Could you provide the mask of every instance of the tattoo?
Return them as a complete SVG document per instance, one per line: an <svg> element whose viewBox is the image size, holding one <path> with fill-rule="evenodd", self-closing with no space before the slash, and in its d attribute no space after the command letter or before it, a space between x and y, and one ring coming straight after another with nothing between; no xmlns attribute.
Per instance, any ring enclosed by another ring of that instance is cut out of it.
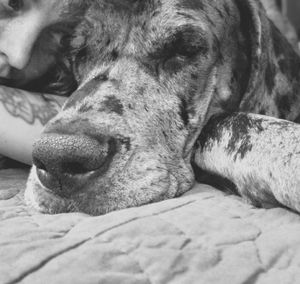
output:
<svg viewBox="0 0 300 284"><path fill-rule="evenodd" d="M1 86L0 91L0 100L3 104L5 108L12 116L17 117L22 119L26 122L33 125L36 121L40 121L41 124L44 125L52 118L56 115L61 108L60 104L49 95L33 94L22 90L10 88L5 87Z"/></svg>

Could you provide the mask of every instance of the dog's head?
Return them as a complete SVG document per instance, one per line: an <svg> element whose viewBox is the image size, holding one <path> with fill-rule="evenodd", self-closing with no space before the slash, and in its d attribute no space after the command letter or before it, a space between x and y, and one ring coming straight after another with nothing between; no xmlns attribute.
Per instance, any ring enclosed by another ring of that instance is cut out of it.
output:
<svg viewBox="0 0 300 284"><path fill-rule="evenodd" d="M251 92L255 79L253 66L260 60L263 24L260 19L258 2L250 0L231 1L191 0L102 0L90 2L90 7L69 44L77 50L73 55L80 87L68 100L59 114L48 123L41 137L34 146L33 157L34 164L26 191L27 202L40 211L51 213L81 211L91 214L102 214L113 210L150 203L179 195L190 189L194 182L194 174L191 165L191 159L195 142L206 120L217 109L237 109L243 95Z"/></svg>

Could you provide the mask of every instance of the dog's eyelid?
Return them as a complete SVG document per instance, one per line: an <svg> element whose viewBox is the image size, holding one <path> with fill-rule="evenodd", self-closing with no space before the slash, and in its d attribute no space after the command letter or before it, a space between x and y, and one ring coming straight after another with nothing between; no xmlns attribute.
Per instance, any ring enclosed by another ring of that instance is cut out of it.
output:
<svg viewBox="0 0 300 284"><path fill-rule="evenodd" d="M108 73L106 72L104 73L103 73L96 75L93 79L93 80L102 81L107 81L109 80Z"/></svg>
<svg viewBox="0 0 300 284"><path fill-rule="evenodd" d="M202 32L193 28L185 27L177 32L174 36L174 40L175 40L174 44L177 44L179 49L179 53L182 52L182 54L187 53L187 54L191 54L201 52L203 53L208 51L208 42Z"/></svg>
<svg viewBox="0 0 300 284"><path fill-rule="evenodd" d="M209 50L209 46L208 42L205 38L201 32L197 31L193 28L183 28L176 31L163 40L159 47L154 49L156 50L151 54L153 59L169 58L177 56L193 57L199 54L206 54Z"/></svg>

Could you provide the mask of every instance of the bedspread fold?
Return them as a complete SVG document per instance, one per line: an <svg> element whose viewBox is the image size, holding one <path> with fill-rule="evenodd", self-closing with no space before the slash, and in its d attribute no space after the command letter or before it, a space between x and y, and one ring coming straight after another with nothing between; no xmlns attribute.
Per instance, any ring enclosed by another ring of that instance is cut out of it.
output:
<svg viewBox="0 0 300 284"><path fill-rule="evenodd" d="M250 283L269 284L280 283L300 283L300 216L283 208L265 209L257 209L243 202L239 197L226 194L206 185L197 184L189 193L182 197L140 207L113 212L104 216L94 217L79 213L52 215L39 214L28 209L24 204L23 193L28 172L21 170L0 171L0 283L73 283L131 283L195 283L200 284L229 283L233 284Z"/></svg>

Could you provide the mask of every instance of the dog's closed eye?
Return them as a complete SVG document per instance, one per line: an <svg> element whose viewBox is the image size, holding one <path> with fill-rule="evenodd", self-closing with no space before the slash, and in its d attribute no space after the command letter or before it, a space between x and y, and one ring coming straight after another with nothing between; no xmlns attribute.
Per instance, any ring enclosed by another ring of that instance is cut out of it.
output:
<svg viewBox="0 0 300 284"><path fill-rule="evenodd" d="M183 65L191 60L195 59L196 56L201 55L205 55L209 52L209 47L208 42L204 39L203 34L199 32L199 29L196 29L188 25L188 26L181 27L176 30L160 41L160 43L153 46L154 51L150 55L151 59L160 63L162 68L173 72L177 72Z"/></svg>
<svg viewBox="0 0 300 284"><path fill-rule="evenodd" d="M156 59L164 59L173 57L178 56L183 56L189 58L191 58L199 54L206 54L209 49L207 41L203 37L203 36L199 31L192 27L188 26L184 26L179 28L179 29L172 33L159 44L156 47L154 51L151 56Z"/></svg>

